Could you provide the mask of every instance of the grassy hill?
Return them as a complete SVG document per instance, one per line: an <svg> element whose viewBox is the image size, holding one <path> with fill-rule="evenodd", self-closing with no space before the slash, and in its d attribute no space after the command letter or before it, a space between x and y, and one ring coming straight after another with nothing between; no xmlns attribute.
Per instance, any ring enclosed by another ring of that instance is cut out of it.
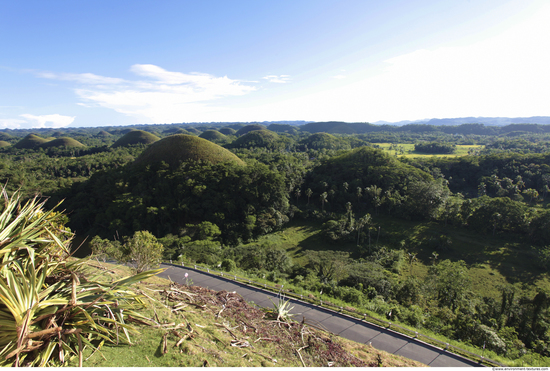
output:
<svg viewBox="0 0 550 371"><path fill-rule="evenodd" d="M102 130L100 131L96 134L96 137L101 138L107 138L112 136L113 135L108 132L104 130Z"/></svg>
<svg viewBox="0 0 550 371"><path fill-rule="evenodd" d="M161 139L157 136L148 132L140 130L131 130L122 137L115 142L112 146L113 148L139 144L150 144L155 142Z"/></svg>
<svg viewBox="0 0 550 371"><path fill-rule="evenodd" d="M164 138L159 141L154 143L143 152L136 160L134 164L138 165L163 161L176 168L181 163L188 160L199 161L207 161L212 163L229 162L244 165L244 162L228 150L216 144L204 139L194 136L181 134L177 134Z"/></svg>
<svg viewBox="0 0 550 371"><path fill-rule="evenodd" d="M218 131L214 130L207 130L205 131L199 135L199 137L210 141L216 143L224 142L227 141L227 137L225 135Z"/></svg>
<svg viewBox="0 0 550 371"><path fill-rule="evenodd" d="M37 147L42 144L47 142L48 140L38 136L34 134L29 134L22 139L14 145L15 148L22 149L31 149Z"/></svg>
<svg viewBox="0 0 550 371"><path fill-rule="evenodd" d="M278 145L279 140L279 136L275 133L264 129L260 130L254 130L247 133L241 136L229 145L232 148L251 148L255 147L260 148L275 149Z"/></svg>
<svg viewBox="0 0 550 371"><path fill-rule="evenodd" d="M11 146L12 145L8 142L3 140L0 140L0 148L3 148Z"/></svg>
<svg viewBox="0 0 550 371"><path fill-rule="evenodd" d="M232 128L226 127L219 129L219 132L225 135L234 135L236 132L236 130Z"/></svg>
<svg viewBox="0 0 550 371"><path fill-rule="evenodd" d="M72 138L66 137L62 137L57 139L55 139L41 144L38 146L42 148L63 147L85 147L85 145L76 140Z"/></svg>
<svg viewBox="0 0 550 371"><path fill-rule="evenodd" d="M315 133L300 141L298 144L309 149L313 149L317 150L324 149L350 149L350 145L341 139L327 133Z"/></svg>
<svg viewBox="0 0 550 371"><path fill-rule="evenodd" d="M246 134L252 131L261 130L265 130L266 128L265 126L258 124L250 124L252 125L247 125L239 129L236 133L237 136L241 136Z"/></svg>
<svg viewBox="0 0 550 371"><path fill-rule="evenodd" d="M0 140L7 141L13 139L13 136L8 133L4 132L0 132Z"/></svg>
<svg viewBox="0 0 550 371"><path fill-rule="evenodd" d="M154 276L138 286L148 307L142 313L149 321L133 321L129 316L126 320L138 328L140 335L131 334L132 346L105 344L97 353L89 348L85 349L85 367L200 367L204 366L219 367L301 367L352 366L423 367L421 363L374 349L370 346L353 342L299 323L291 322L287 324L277 323L272 315L247 303L237 294L223 291L218 292L195 286L178 285ZM129 268L93 262L89 268L90 272L102 272L107 282L129 274ZM76 358L68 365L77 366Z"/></svg>

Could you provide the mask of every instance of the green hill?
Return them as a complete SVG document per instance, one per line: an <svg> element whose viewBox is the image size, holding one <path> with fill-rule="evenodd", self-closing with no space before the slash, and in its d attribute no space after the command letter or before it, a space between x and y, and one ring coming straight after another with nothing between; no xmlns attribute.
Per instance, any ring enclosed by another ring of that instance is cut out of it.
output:
<svg viewBox="0 0 550 371"><path fill-rule="evenodd" d="M389 212L394 212L405 218L413 218L420 220L430 217L437 210L448 191L447 187L440 181L435 181L431 175L410 165L405 164L391 157L382 150L369 147L361 147L325 161L311 172L302 189L311 188L315 198L324 193L330 194L335 189L334 195L328 199L330 211L344 211L347 202L354 204L361 212L369 210L369 206L376 209L384 203L383 207ZM361 199L355 194L358 187L366 194Z"/></svg>
<svg viewBox="0 0 550 371"><path fill-rule="evenodd" d="M139 144L150 144L155 142L161 139L155 135L145 131L139 130L132 130L116 141L112 146L113 148Z"/></svg>
<svg viewBox="0 0 550 371"><path fill-rule="evenodd" d="M97 136L95 137L104 138L110 137L113 135L108 132L104 130L102 130L94 136Z"/></svg>
<svg viewBox="0 0 550 371"><path fill-rule="evenodd" d="M265 126L258 124L249 124L251 125L247 125L239 129L236 133L237 136L241 136L246 134L252 131L265 130L266 128Z"/></svg>
<svg viewBox="0 0 550 371"><path fill-rule="evenodd" d="M7 141L13 138L13 136L8 133L4 132L0 132L0 140Z"/></svg>
<svg viewBox="0 0 550 371"><path fill-rule="evenodd" d="M277 132L286 133L294 135L298 134L299 130L297 127L287 124L270 124L266 129L275 132Z"/></svg>
<svg viewBox="0 0 550 371"><path fill-rule="evenodd" d="M190 132L182 128L178 128L174 133L175 134L184 134L189 135L190 133Z"/></svg>
<svg viewBox="0 0 550 371"><path fill-rule="evenodd" d="M20 149L32 149L37 147L41 144L46 143L48 140L38 136L34 134L29 134L22 139L14 145L15 148Z"/></svg>
<svg viewBox="0 0 550 371"><path fill-rule="evenodd" d="M199 135L199 137L210 141L216 143L225 142L227 141L227 137L223 134L218 131L214 130L207 130L205 131Z"/></svg>
<svg viewBox="0 0 550 371"><path fill-rule="evenodd" d="M207 161L213 163L229 162L244 165L245 163L239 158L228 150L220 146L205 139L190 135L176 134L162 139L154 143L149 147L135 160L134 164L142 164L155 163L163 161L167 163L172 167L178 167L181 163L189 160L196 161Z"/></svg>
<svg viewBox="0 0 550 371"><path fill-rule="evenodd" d="M224 127L224 128L219 129L219 132L225 135L234 135L236 132L236 130L232 128L228 127Z"/></svg>
<svg viewBox="0 0 550 371"><path fill-rule="evenodd" d="M338 138L333 135L326 133L315 133L304 139L299 142L299 145L305 148L318 150L323 149L350 149L349 143Z"/></svg>
<svg viewBox="0 0 550 371"><path fill-rule="evenodd" d="M322 165L316 168L314 172L321 172L326 174L330 174L333 181L340 179L343 181L360 181L362 187L376 185L385 189L403 189L411 181L428 181L433 179L430 175L410 165L405 164L393 158L382 150L366 146L355 149L340 156L334 157L328 160Z"/></svg>
<svg viewBox="0 0 550 371"><path fill-rule="evenodd" d="M41 144L38 146L42 148L63 147L85 147L85 145L76 140L72 138L66 137L59 137L61 138L55 139Z"/></svg>
<svg viewBox="0 0 550 371"><path fill-rule="evenodd" d="M186 130L189 134L194 135L198 135L202 132L201 131L193 127L188 127L187 129L183 129L181 130Z"/></svg>
<svg viewBox="0 0 550 371"><path fill-rule="evenodd" d="M12 145L8 142L1 140L0 141L0 148L3 148L11 146Z"/></svg>
<svg viewBox="0 0 550 371"><path fill-rule="evenodd" d="M280 137L276 133L263 129L265 130L257 130L251 131L241 136L230 145L231 148L250 148L254 147L272 149L277 149L280 145Z"/></svg>

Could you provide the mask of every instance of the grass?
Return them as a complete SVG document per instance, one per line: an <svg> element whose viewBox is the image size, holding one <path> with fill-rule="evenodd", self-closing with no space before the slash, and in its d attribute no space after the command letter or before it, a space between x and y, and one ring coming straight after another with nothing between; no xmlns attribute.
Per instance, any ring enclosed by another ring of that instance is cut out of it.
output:
<svg viewBox="0 0 550 371"><path fill-rule="evenodd" d="M464 260L469 268L473 291L485 296L500 297L499 287L504 284L528 284L523 287L527 294L534 295L538 288L550 289L550 281L547 273L533 265L535 257L529 245L516 236L507 234L481 234L466 228L432 222L422 222L402 220L383 215L373 217L375 225L381 225L380 244L396 249L401 249L401 241L405 241L405 249L417 254L417 262L413 263L412 274L422 280L427 274L428 266L432 264L432 252L437 250L429 241L445 234L452 242L449 250L439 251L438 261L449 259L453 261ZM307 264L303 252L307 250L338 250L350 252L352 257L359 258L355 243L329 243L320 235L321 222L294 220L282 230L260 238L258 243L265 242L275 247L285 249L294 262L303 265ZM405 278L412 273L407 265L400 274ZM375 232L373 232L373 244L376 238Z"/></svg>
<svg viewBox="0 0 550 371"><path fill-rule="evenodd" d="M366 345L352 342L296 322L282 323L266 318L264 312L247 303L236 293L216 292L200 287L173 285L169 281L154 277L138 285L149 307L141 313L151 319L152 326L138 325L141 334L132 338L132 345L106 345L93 355L92 349L86 349L84 367L199 367L203 366L222 367L256 367L275 366L279 367L324 366L356 366L360 367L377 365L380 359L383 366L398 367L424 366L417 362L383 352ZM103 270L106 280L129 273L129 268L94 262L89 271Z"/></svg>
<svg viewBox="0 0 550 371"><path fill-rule="evenodd" d="M31 149L36 147L40 145L41 144L48 142L48 140L38 136L34 134L29 134L15 144L14 147L20 149Z"/></svg>
<svg viewBox="0 0 550 371"><path fill-rule="evenodd" d="M41 148L62 147L85 147L83 144L76 140L72 138L66 137L62 137L46 142L45 142L39 145Z"/></svg>
<svg viewBox="0 0 550 371"><path fill-rule="evenodd" d="M159 137L151 133L141 130L132 130L126 134L115 142L112 146L113 148L126 146L138 144L150 144L155 142L159 140Z"/></svg>
<svg viewBox="0 0 550 371"><path fill-rule="evenodd" d="M164 138L148 147L136 160L134 164L146 164L164 161L171 166L176 167L182 162L188 160L192 160L196 161L201 160L213 163L230 162L239 165L246 165L241 159L228 150L220 146L205 139L194 136L182 134L176 134Z"/></svg>
<svg viewBox="0 0 550 371"><path fill-rule="evenodd" d="M418 152L414 150L415 146L414 144L408 144L402 143L397 146L403 148L404 154L398 153L398 156L403 156L407 158L422 157L459 157L468 155L468 152L472 150L475 151L480 151L485 147L482 145L456 145L456 149L455 153L451 154L430 154L426 153ZM395 151L389 148L394 144L390 143L372 143L378 146L382 149L390 154L395 155Z"/></svg>

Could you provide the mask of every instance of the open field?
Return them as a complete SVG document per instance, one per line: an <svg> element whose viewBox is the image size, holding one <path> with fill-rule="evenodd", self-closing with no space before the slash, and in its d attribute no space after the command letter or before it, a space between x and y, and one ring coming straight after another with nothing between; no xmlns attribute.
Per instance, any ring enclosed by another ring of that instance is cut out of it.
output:
<svg viewBox="0 0 550 371"><path fill-rule="evenodd" d="M485 147L482 145L456 145L456 152L452 154L430 154L426 153L418 152L414 150L415 146L414 144L410 144L376 143L372 143L378 146L385 151L393 155L408 157L433 157L431 156L440 157L458 157L465 156L474 151L480 151ZM394 149L397 148L397 151Z"/></svg>

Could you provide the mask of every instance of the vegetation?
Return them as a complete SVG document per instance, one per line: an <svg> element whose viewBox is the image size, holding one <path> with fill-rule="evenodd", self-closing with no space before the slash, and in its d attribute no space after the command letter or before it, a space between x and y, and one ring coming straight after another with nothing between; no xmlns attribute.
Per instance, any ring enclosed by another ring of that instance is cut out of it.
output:
<svg viewBox="0 0 550 371"><path fill-rule="evenodd" d="M135 165L148 164L154 164L164 162L173 168L177 168L182 163L188 161L205 161L213 164L226 162L240 165L244 165L243 161L229 151L205 139L193 136L182 134L177 134L165 138L145 150L135 161Z"/></svg>
<svg viewBox="0 0 550 371"><path fill-rule="evenodd" d="M159 140L159 137L151 133L141 130L131 130L126 134L115 142L112 146L114 148L125 146L140 144L150 144L155 142Z"/></svg>
<svg viewBox="0 0 550 371"><path fill-rule="evenodd" d="M266 127L262 125L258 124L250 124L252 125L247 125L240 128L236 131L235 135L238 137L239 137L248 133L252 131L261 130L267 129L266 128Z"/></svg>
<svg viewBox="0 0 550 371"><path fill-rule="evenodd" d="M78 240L90 237L77 254L84 256L92 252L101 259L112 257L122 261L127 255L128 243L136 233L146 233L163 246L162 258L206 264L289 285L296 290L337 302L386 317L409 326L471 346L483 347L509 364L543 364L550 353L548 294L550 290L550 211L547 204L550 187L550 131L547 126L529 124L492 127L476 124L441 126L413 124L400 127L362 123L326 122L297 126L286 123L256 124L147 125L131 128L110 128L38 129L34 134L24 130L3 130L1 138L11 145L0 149L0 179L8 192L18 191L27 200L36 194L49 198L45 205L50 209L63 199L69 218L67 225L78 232ZM112 145L138 131L163 138L151 144ZM86 147L40 147L45 138L72 138ZM222 138L216 132L227 134L216 144L200 137ZM23 141L34 145L15 146Z"/></svg>
<svg viewBox="0 0 550 371"><path fill-rule="evenodd" d="M15 148L24 149L31 149L37 147L42 144L47 142L49 140L40 137L34 134L29 134L14 145Z"/></svg>
<svg viewBox="0 0 550 371"><path fill-rule="evenodd" d="M106 342L118 343L121 335L131 344L130 333L137 331L125 321L130 315L140 319L140 313L136 311L140 306L139 295L129 289L129 285L154 275L155 271L144 272L136 276L122 278L109 283L101 283L82 275L81 268L86 264L86 260L74 260L69 258L70 231L65 229L63 215L52 211L43 211L43 204L34 199L21 206L17 194L9 197L3 189L2 194L5 200L0 218L0 234L3 242L0 251L2 262L0 273L0 322L2 329L0 347L1 365L6 366L58 366L66 364L71 358L78 356L78 365L83 365L83 353L85 348L96 349Z"/></svg>
<svg viewBox="0 0 550 371"><path fill-rule="evenodd" d="M136 325L140 332L130 347L104 346L94 354L92 349L84 349L85 367L135 367L139 366L158 367L264 367L269 366L284 367L368 366L411 367L423 364L377 350L370 346L352 342L324 332L308 325L291 321L283 324L274 320L268 313L244 301L237 293L218 292L190 285L180 285L155 277L141 282L138 287L145 295L147 306L143 309L141 323ZM97 264L88 270L115 277L126 272L127 268L108 264Z"/></svg>
<svg viewBox="0 0 550 371"><path fill-rule="evenodd" d="M199 137L210 141L218 144L220 143L222 144L228 141L227 137L223 134L220 132L216 130L207 130L205 131L199 135Z"/></svg>
<svg viewBox="0 0 550 371"><path fill-rule="evenodd" d="M83 144L72 138L62 137L60 138L54 139L50 141L43 143L39 145L41 148L62 147L85 147Z"/></svg>

